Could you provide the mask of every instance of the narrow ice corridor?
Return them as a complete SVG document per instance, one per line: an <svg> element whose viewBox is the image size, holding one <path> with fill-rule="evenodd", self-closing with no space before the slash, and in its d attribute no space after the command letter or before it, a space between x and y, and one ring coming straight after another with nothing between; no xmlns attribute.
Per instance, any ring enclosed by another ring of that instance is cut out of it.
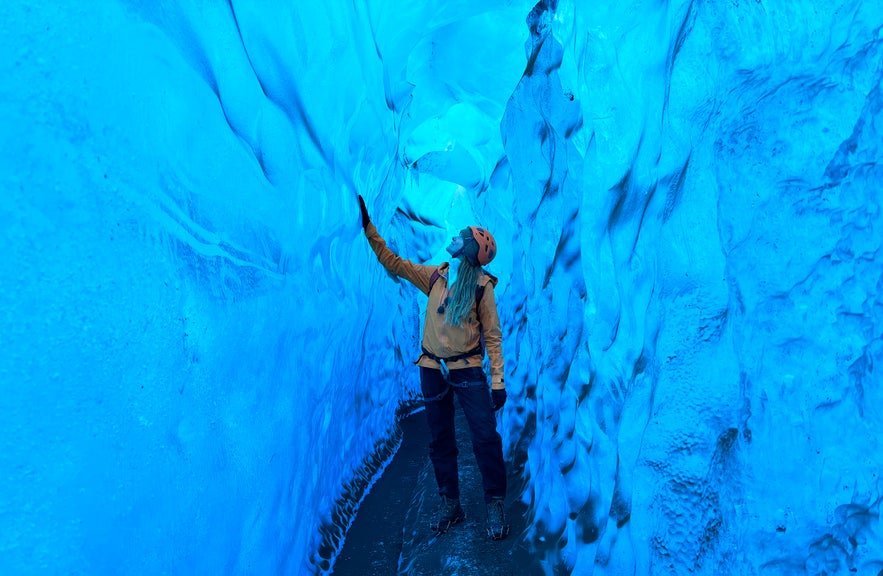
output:
<svg viewBox="0 0 883 576"><path fill-rule="evenodd" d="M442 264L450 237L469 224L492 230L500 251L487 269L496 277L508 399L498 421L521 529L509 538L546 574L871 575L883 574L883 455L883 219L883 1L754 0L593 3L570 0L409 2L178 2L6 0L0 7L0 190L3 255L0 266L0 574L328 574L333 570L356 510L403 442L396 422L422 401L416 366L426 296L380 268L359 225L358 193L390 248L417 263Z"/></svg>

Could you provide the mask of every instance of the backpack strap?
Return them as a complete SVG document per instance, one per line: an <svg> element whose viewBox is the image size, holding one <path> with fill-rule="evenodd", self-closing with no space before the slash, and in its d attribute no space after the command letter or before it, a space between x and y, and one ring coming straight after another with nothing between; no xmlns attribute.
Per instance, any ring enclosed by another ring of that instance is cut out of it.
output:
<svg viewBox="0 0 883 576"><path fill-rule="evenodd" d="M432 273L429 284L429 288L428 292L431 292L432 288L436 282L437 282L440 277L440 275L438 270L436 267L436 270Z"/></svg>

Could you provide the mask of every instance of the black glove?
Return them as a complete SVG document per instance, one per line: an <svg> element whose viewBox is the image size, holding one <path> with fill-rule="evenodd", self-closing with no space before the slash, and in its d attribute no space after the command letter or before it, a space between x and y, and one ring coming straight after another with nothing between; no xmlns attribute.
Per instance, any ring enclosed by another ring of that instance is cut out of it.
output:
<svg viewBox="0 0 883 576"><path fill-rule="evenodd" d="M358 195L359 204L361 215L362 225L364 229L370 221L370 218L363 197L360 195Z"/></svg>
<svg viewBox="0 0 883 576"><path fill-rule="evenodd" d="M505 389L492 389L491 394L492 405L495 412L502 408L505 403L507 399L507 394Z"/></svg>

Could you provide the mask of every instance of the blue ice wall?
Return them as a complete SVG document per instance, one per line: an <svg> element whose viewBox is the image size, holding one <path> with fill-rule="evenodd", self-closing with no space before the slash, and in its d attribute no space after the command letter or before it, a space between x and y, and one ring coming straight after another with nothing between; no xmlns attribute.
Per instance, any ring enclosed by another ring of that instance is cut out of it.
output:
<svg viewBox="0 0 883 576"><path fill-rule="evenodd" d="M388 458L395 412L418 396L414 368L421 301L415 290L380 271L357 226L356 193L360 191L392 247L414 260L440 262L449 232L476 222L490 227L502 248L491 269L498 276L510 399L502 420L508 458L524 464L530 527L524 539L550 574L876 574L883 566L879 436L883 429L880 174L883 43L881 2L632 2L603 5L561 2L327 3L94 2L75 6L15 0L0 5L2 231L0 357L0 571L5 574L298 574L325 571L367 480Z"/></svg>
<svg viewBox="0 0 883 576"><path fill-rule="evenodd" d="M0 574L304 574L327 568L366 479L388 456L396 411L418 394L412 361L419 341L418 302L412 289L391 280L376 263L358 226L357 191L365 195L391 243L412 258L426 258L447 239L447 214L428 194L444 195L446 206L468 206L503 153L498 120L523 67L526 5L508 2L397 7L333 1L307 8L304 3L99 2L73 3L10 1L0 6L2 162L0 216L3 223L0 434ZM475 216L462 212L450 224L458 227Z"/></svg>
<svg viewBox="0 0 883 576"><path fill-rule="evenodd" d="M319 547L318 527L329 518L342 485L387 432L402 394L402 386L370 386L378 377L393 380L401 364L395 357L359 359L367 344L361 335L410 328L406 318L370 315L383 296L365 288L350 248L354 212L341 209L340 197L324 195L335 179L334 145L304 121L320 111L305 107L297 82L336 81L318 62L330 61L331 43L345 34L331 18L302 18L293 8L265 13L218 3L96 3L12 2L3 5L2 212L4 247L0 291L4 295L2 337L2 519L0 572L6 574L299 573ZM355 109L364 92L334 88L321 106ZM313 44L310 57L296 55L306 27L328 44ZM351 46L345 54L356 60L363 47ZM353 122L349 113L335 122Z"/></svg>
<svg viewBox="0 0 883 576"><path fill-rule="evenodd" d="M525 408L509 412L510 444L526 444L533 539L550 573L655 574L876 574L883 566L881 522L881 304L881 79L883 75L883 7L880 3L754 2L635 3L597 8L562 2L531 13L532 59L508 106L502 128L514 183L512 197L521 259L508 287L523 311L511 319L510 346L520 347L514 381Z"/></svg>

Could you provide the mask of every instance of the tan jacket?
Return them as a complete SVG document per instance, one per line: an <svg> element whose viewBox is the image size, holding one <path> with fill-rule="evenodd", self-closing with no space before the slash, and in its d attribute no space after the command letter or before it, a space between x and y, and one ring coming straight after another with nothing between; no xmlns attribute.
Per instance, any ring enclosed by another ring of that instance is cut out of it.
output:
<svg viewBox="0 0 883 576"><path fill-rule="evenodd" d="M491 385L493 389L504 389L504 364L502 350L502 334L495 301L494 288L498 279L486 273L479 276L478 285L486 287L477 310L474 303L462 325L452 326L445 323L445 314L436 312L446 297L448 262L437 266L420 265L401 258L389 249L373 224L369 222L365 230L369 243L383 266L392 274L407 279L429 297L423 332L422 347L438 358L446 358L465 353L479 346L482 331L490 364ZM482 366L483 357L474 356L447 364L450 369ZM416 362L418 366L439 369L439 363L422 353ZM431 278L436 269L440 277L429 291Z"/></svg>

